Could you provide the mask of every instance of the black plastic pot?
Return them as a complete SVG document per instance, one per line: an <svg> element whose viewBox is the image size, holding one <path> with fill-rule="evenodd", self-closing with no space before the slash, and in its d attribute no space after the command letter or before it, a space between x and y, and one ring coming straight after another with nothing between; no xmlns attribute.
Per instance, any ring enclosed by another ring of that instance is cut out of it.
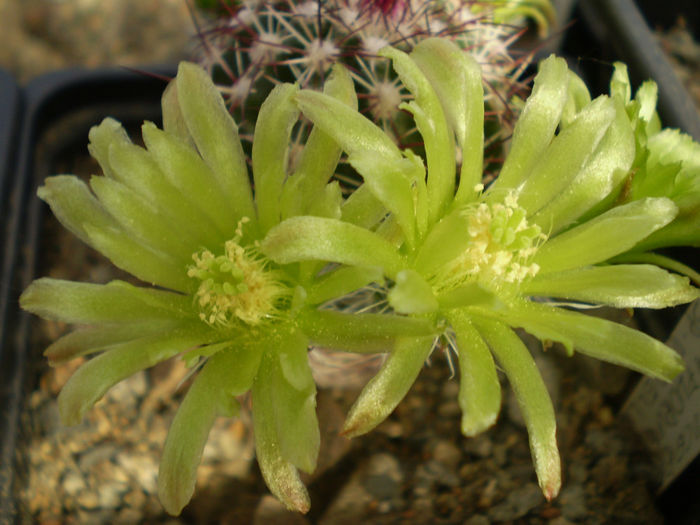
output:
<svg viewBox="0 0 700 525"><path fill-rule="evenodd" d="M145 120L160 121L160 99L167 80L174 75L174 68L168 67L146 68L147 73L119 69L99 70L74 70L52 73L38 78L20 91L6 74L0 74L0 146L0 160L7 161L0 166L2 186L0 210L4 227L0 322L2 327L0 342L0 498L0 523L11 523L17 518L13 491L16 446L18 442L20 413L24 396L31 387L29 344L31 335L29 315L18 310L18 296L35 276L40 253L41 226L47 207L35 197L37 188L51 172L54 159L70 150L86 151L88 130L107 116L113 116L128 126L135 126Z"/></svg>

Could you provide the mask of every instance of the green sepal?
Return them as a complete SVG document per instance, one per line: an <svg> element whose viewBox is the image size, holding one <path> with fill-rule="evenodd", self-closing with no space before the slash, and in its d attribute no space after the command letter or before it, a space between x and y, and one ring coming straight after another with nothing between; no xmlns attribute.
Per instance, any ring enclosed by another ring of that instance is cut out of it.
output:
<svg viewBox="0 0 700 525"><path fill-rule="evenodd" d="M540 273L548 273L586 266L604 261L629 250L641 240L673 220L677 213L677 206L668 198L646 198L613 208L605 213L550 239L539 248L532 261L540 266Z"/></svg>
<svg viewBox="0 0 700 525"><path fill-rule="evenodd" d="M261 243L261 251L268 257L279 264L283 264L311 260L319 260L367 267L372 266L382 266L387 275L394 275L404 266L404 262L394 247L375 233L340 220L318 217L301 216L289 218L273 228Z"/></svg>
<svg viewBox="0 0 700 525"><path fill-rule="evenodd" d="M461 430L465 436L472 437L486 430L496 422L501 406L501 389L493 358L488 347L473 325L468 315L459 310L453 310L447 314L447 319L455 334L460 374L460 385L458 397L459 404L462 411Z"/></svg>
<svg viewBox="0 0 700 525"><path fill-rule="evenodd" d="M556 439L556 424L554 410L551 399L533 358L527 348L516 334L504 324L488 320L478 319L474 321L479 332L485 339L506 375L515 394L528 431L531 452L539 484L547 500L553 499L559 492L561 485L561 464Z"/></svg>
<svg viewBox="0 0 700 525"><path fill-rule="evenodd" d="M434 294L430 285L415 271L410 269L406 269L401 271L396 275L395 284L388 294L388 300L389 304L397 313L404 314L424 314L434 312L438 309L438 302Z"/></svg>
<svg viewBox="0 0 700 525"><path fill-rule="evenodd" d="M410 55L428 79L436 92L449 125L454 132L462 154L459 187L455 198L458 203L472 202L478 194L474 187L481 182L483 166L484 122L484 101L481 71L480 67L476 61L450 40L438 38L427 38L416 45ZM432 177L432 169L428 176Z"/></svg>
<svg viewBox="0 0 700 525"><path fill-rule="evenodd" d="M220 92L213 84L210 75L197 65L181 61L176 79L178 99L182 116L201 156L212 171L218 185L223 191L222 199L227 203L227 210L233 210L236 221L244 216L254 221L256 216L251 192L250 183L245 157L238 134L237 126L227 109Z"/></svg>
<svg viewBox="0 0 700 525"><path fill-rule="evenodd" d="M178 515L191 498L195 488L196 474L209 433L217 417L221 416L232 417L239 413L239 405L234 397L248 391L251 387L260 363L260 352L253 351L249 348L234 348L228 343L229 348L223 349L210 358L196 377L179 407L169 429L161 457L158 479L158 489L159 499L168 513L172 515Z"/></svg>
<svg viewBox="0 0 700 525"><path fill-rule="evenodd" d="M342 434L348 437L355 437L367 433L383 421L395 408L406 394L416 379L425 361L433 349L434 336L426 337L404 337L397 340L389 356L377 374L368 382L351 408L343 427Z"/></svg>
<svg viewBox="0 0 700 525"><path fill-rule="evenodd" d="M293 98L298 91L298 86L290 84L280 84L273 89L260 108L255 128L252 152L252 162L255 187L255 199L262 232L263 234L281 221L280 201L284 182L287 175L287 168L291 130L300 115Z"/></svg>
<svg viewBox="0 0 700 525"><path fill-rule="evenodd" d="M622 264L606 266L577 268L558 273L539 275L523 283L521 289L524 294L560 298L622 308L664 308L690 302L700 297L700 290L690 285L688 278L672 274L653 265L641 264Z"/></svg>
<svg viewBox="0 0 700 525"><path fill-rule="evenodd" d="M80 423L86 413L104 394L107 390L119 382L140 371L162 362L195 345L207 343L214 334L204 324L199 331L191 329L171 331L126 342L115 346L86 362L72 375L59 394L58 405L62 421L67 425L74 425Z"/></svg>

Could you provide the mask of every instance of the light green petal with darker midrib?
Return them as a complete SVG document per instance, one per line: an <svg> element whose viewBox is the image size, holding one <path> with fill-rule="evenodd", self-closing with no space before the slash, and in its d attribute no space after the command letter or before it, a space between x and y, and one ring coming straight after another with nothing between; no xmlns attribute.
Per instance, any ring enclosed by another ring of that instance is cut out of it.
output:
<svg viewBox="0 0 700 525"><path fill-rule="evenodd" d="M170 358L187 349L199 344L206 344L217 336L203 324L201 331L191 329L172 331L127 342L114 346L110 350L91 359L81 366L71 377L61 391L58 400L59 411L64 424L70 425L79 424L85 414L104 394L107 390L119 382L138 372Z"/></svg>
<svg viewBox="0 0 700 525"><path fill-rule="evenodd" d="M490 427L496 422L501 406L501 389L494 361L490 351L483 339L475 328L467 313L461 310L452 310L446 314L447 319L455 333L460 374L459 380L460 386L458 400L462 412L461 427L463 435L471 437L478 434Z"/></svg>
<svg viewBox="0 0 700 525"><path fill-rule="evenodd" d="M296 96L297 103L303 114L337 142L348 155L348 161L364 179L366 185L374 196L395 216L402 229L409 245L414 244L416 232L416 219L418 212L414 204L414 195L412 184L424 181L424 170L421 162L415 157L407 158L402 155L398 148L382 130L358 112L330 96L310 90L302 90Z"/></svg>
<svg viewBox="0 0 700 525"><path fill-rule="evenodd" d="M106 350L121 343L161 333L165 333L177 330L186 330L189 321L176 320L150 319L151 320L112 324L104 324L79 328L59 338L46 348L44 355L49 361L50 366L56 366L64 364L75 358ZM191 323L201 324L199 319Z"/></svg>
<svg viewBox="0 0 700 525"><path fill-rule="evenodd" d="M308 334L313 344L339 351L351 351L359 353L381 353L388 352L392 347L396 339L403 337L411 337L418 338L428 336L435 338L439 333L435 323L428 319L413 317L385 314L363 313L343 313L331 310L308 310L299 316L298 321L301 329Z"/></svg>
<svg viewBox="0 0 700 525"><path fill-rule="evenodd" d="M113 281L105 285L69 281L50 278L40 278L32 283L24 292L20 298L20 307L44 318L70 323L85 324L103 323L108 324L148 321L185 320L193 317L192 302L190 297L176 293L148 288L137 287L122 281Z"/></svg>
<svg viewBox="0 0 700 525"><path fill-rule="evenodd" d="M631 249L638 242L673 220L677 213L677 206L668 198L646 198L613 208L603 214L550 239L539 248L532 261L540 266L540 273L550 273L599 263Z"/></svg>
<svg viewBox="0 0 700 525"><path fill-rule="evenodd" d="M644 374L671 382L684 369L683 360L675 351L662 343L641 332L608 320L581 313L527 301L521 301L512 305L510 310L499 312L473 307L472 311L483 316L501 320L511 326L524 329L542 340L561 342L570 352L574 349L589 356L638 371Z"/></svg>
<svg viewBox="0 0 700 525"><path fill-rule="evenodd" d="M539 484L547 500L557 497L561 484L561 467L556 438L556 424L554 411L551 399L535 363L527 348L516 334L504 324L494 321L475 318L474 322L479 332L487 342L511 384L527 427L531 451Z"/></svg>
<svg viewBox="0 0 700 525"><path fill-rule="evenodd" d="M644 264L622 264L616 265L578 268L557 273L540 275L523 283L520 290L525 294L561 298L623 308L663 308L693 301L700 296L700 289L691 286L688 278L673 274L655 266Z"/></svg>
<svg viewBox="0 0 700 525"><path fill-rule="evenodd" d="M299 476L297 469L291 461L283 456L281 447L276 418L276 411L274 389L270 375L277 366L273 361L277 358L273 347L262 358L259 377L255 380L252 389L252 407L257 461L264 479L269 489L288 509L304 513L308 512L310 505L309 495Z"/></svg>
<svg viewBox="0 0 700 525"><path fill-rule="evenodd" d="M453 199L455 184L455 145L452 132L448 127L443 109L434 87L414 60L412 56L390 46L380 50L379 55L390 58L394 69L406 88L413 94L414 100L400 104L398 108L409 111L412 115L424 143L428 173L427 185L428 224L435 223L444 212L449 202ZM427 225L419 224L419 235L423 235Z"/></svg>
<svg viewBox="0 0 700 525"><path fill-rule="evenodd" d="M341 220L308 216L298 216L286 220L273 228L263 240L260 246L262 253L279 264L284 264L312 260L326 261L366 267L381 267L387 275L395 275L405 264L395 247L375 233Z"/></svg>
<svg viewBox="0 0 700 525"><path fill-rule="evenodd" d="M450 40L438 38L427 38L417 44L410 55L429 80L437 94L447 120L454 133L462 154L459 187L455 198L457 202L463 203L472 201L478 195L475 186L481 182L483 165L484 121L483 91L481 69L476 61Z"/></svg>
<svg viewBox="0 0 700 525"><path fill-rule="evenodd" d="M210 168L223 191L224 199L232 211L235 222L244 216L254 219L255 215L248 171L236 124L227 109L220 93L213 83L209 74L193 63L181 62L175 82L177 86L177 98L182 118L203 159Z"/></svg>
<svg viewBox="0 0 700 525"><path fill-rule="evenodd" d="M415 381L425 361L433 348L434 337L429 337L398 338L389 356L379 371L364 388L350 410L345 422L342 433L348 437L354 437L368 432L384 421L404 397Z"/></svg>
<svg viewBox="0 0 700 525"><path fill-rule="evenodd" d="M281 221L280 202L285 179L287 175L289 148L292 128L298 119L299 111L293 99L298 90L298 86L290 84L279 84L273 89L260 108L255 127L252 151L252 162L255 187L255 200L258 216L263 234Z"/></svg>
<svg viewBox="0 0 700 525"><path fill-rule="evenodd" d="M567 65L565 60L552 55L540 63L538 73L535 79L532 93L528 98L515 126L510 150L498 177L490 187L487 194L500 195L505 191L519 186L529 175L532 169L552 140L566 102L569 78Z"/></svg>
<svg viewBox="0 0 700 525"><path fill-rule="evenodd" d="M198 154L178 138L158 129L153 123L147 122L142 125L142 135L148 151L169 182L199 210L210 219L215 226L222 241L230 238L230 233L235 229L238 217L232 207L232 203L227 200L222 188L211 169Z"/></svg>
<svg viewBox="0 0 700 525"><path fill-rule="evenodd" d="M198 374L178 409L168 432L161 458L158 477L158 487L159 499L169 514L178 515L191 498L195 488L196 474L209 433L217 417L222 416L234 416L238 411L238 404L234 397L248 391L252 384L260 362L260 353L246 347L238 347L234 341L211 357Z"/></svg>

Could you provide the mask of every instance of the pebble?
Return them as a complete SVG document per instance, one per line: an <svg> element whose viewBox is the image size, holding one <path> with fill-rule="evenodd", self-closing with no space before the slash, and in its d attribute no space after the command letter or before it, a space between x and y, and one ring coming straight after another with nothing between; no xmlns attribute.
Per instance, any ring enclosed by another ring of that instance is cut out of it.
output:
<svg viewBox="0 0 700 525"><path fill-rule="evenodd" d="M523 517L532 509L544 501L541 489L535 483L529 483L509 493L505 500L490 509L488 513L489 518L495 521L501 521L514 520Z"/></svg>
<svg viewBox="0 0 700 525"><path fill-rule="evenodd" d="M570 484L565 486L562 490L558 500L563 516L567 519L575 521L580 520L586 517L588 513L586 508L585 493L584 487L578 484Z"/></svg>
<svg viewBox="0 0 700 525"><path fill-rule="evenodd" d="M442 439L437 441L434 446L432 451L432 455L435 460L436 461L446 466L453 468L457 468L462 456L462 451L451 441Z"/></svg>

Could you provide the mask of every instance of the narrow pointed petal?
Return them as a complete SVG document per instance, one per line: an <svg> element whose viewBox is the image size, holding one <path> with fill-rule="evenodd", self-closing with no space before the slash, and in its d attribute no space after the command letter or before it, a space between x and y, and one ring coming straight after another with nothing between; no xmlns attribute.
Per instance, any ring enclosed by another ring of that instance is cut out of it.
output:
<svg viewBox="0 0 700 525"><path fill-rule="evenodd" d="M106 323L132 323L142 321L163 321L175 318L186 319L191 316L191 299L186 296L166 291L137 287L122 281L113 281L106 285L84 283L48 278L40 278L31 283L20 298L20 307L44 318L69 323L85 324Z"/></svg>
<svg viewBox="0 0 700 525"><path fill-rule="evenodd" d="M535 254L533 262L539 265L541 274L560 271L599 263L629 250L650 234L672 221L677 213L677 206L668 198L646 198L616 207L547 241Z"/></svg>
<svg viewBox="0 0 700 525"><path fill-rule="evenodd" d="M568 68L564 59L551 56L539 64L540 69L536 77L532 93L528 98L515 127L510 150L498 177L489 189L489 194L499 194L503 191L517 187L529 176L534 166L540 159L553 138L567 99L568 78Z"/></svg>
<svg viewBox="0 0 700 525"><path fill-rule="evenodd" d="M280 84L273 89L260 108L255 128L252 153L252 162L255 185L255 201L263 234L281 221L280 201L284 182L287 175L289 147L292 128L298 119L299 113L293 98L298 91L298 86L289 84Z"/></svg>
<svg viewBox="0 0 700 525"><path fill-rule="evenodd" d="M149 152L171 184L174 186L214 223L223 237L234 230L237 222L237 215L223 193L220 185L212 172L199 155L179 139L160 130L154 124L146 122L142 127L142 135Z"/></svg>
<svg viewBox="0 0 700 525"><path fill-rule="evenodd" d="M119 228L118 224L102 206L83 181L72 175L59 175L46 178L43 186L39 187L37 191L38 197L49 205L54 215L62 225L86 244L91 245L89 236L85 228L86 223L92 224L99 228Z"/></svg>
<svg viewBox="0 0 700 525"><path fill-rule="evenodd" d="M158 479L158 487L159 499L169 514L178 515L191 498L195 488L196 474L211 427L219 416L235 416L239 409L234 396L247 392L251 387L260 362L260 352L252 352L247 348L228 348L221 350L209 359L197 376L178 409L168 432L161 458Z"/></svg>
<svg viewBox="0 0 700 525"><path fill-rule="evenodd" d="M442 105L445 116L455 135L462 154L459 188L455 199L461 203L473 201L477 194L475 186L481 182L483 165L484 123L484 102L481 69L476 61L450 40L438 38L428 38L418 43L410 55L426 76L435 90Z"/></svg>
<svg viewBox="0 0 700 525"><path fill-rule="evenodd" d="M330 310L314 310L304 313L299 319L300 327L307 333L315 345L340 350L351 351L359 353L382 353L389 352L392 348L395 340L402 337L422 338L428 336L433 339L439 335L435 324L424 318L380 314L362 313L351 314L338 312Z"/></svg>
<svg viewBox="0 0 700 525"><path fill-rule="evenodd" d="M635 156L635 141L633 131L623 106L617 102L616 116L596 150L586 162L570 185L531 218L530 222L538 225L544 230L555 234L571 224L620 186L628 173Z"/></svg>
<svg viewBox="0 0 700 525"><path fill-rule="evenodd" d="M110 259L116 266L147 283L182 292L188 291L192 285L191 279L186 275L186 267L183 262L169 255L142 245L128 236L123 231L111 229L100 229L86 223L84 227L88 235L90 245Z"/></svg>
<svg viewBox="0 0 700 525"><path fill-rule="evenodd" d="M283 456L277 427L275 401L271 379L265 372L269 371L275 357L266 353L261 363L260 373L253 384L252 392L253 418L255 438L256 454L262 475L269 489L288 509L304 513L309 512L310 502L307 490L301 481L297 470L291 461Z"/></svg>
<svg viewBox="0 0 700 525"><path fill-rule="evenodd" d="M558 273L541 275L523 283L522 290L525 294L561 298L623 308L663 308L693 301L700 296L700 289L691 286L688 278L673 274L655 266L642 264L623 264L607 266L578 268Z"/></svg>
<svg viewBox="0 0 700 525"><path fill-rule="evenodd" d="M110 146L109 157L115 179L121 182L150 202L171 225L171 229L191 243L201 246L214 246L225 240L216 231L216 224L187 197L169 182L150 154L141 147L131 144L118 144L114 143Z"/></svg>
<svg viewBox="0 0 700 525"><path fill-rule="evenodd" d="M504 313L479 310L482 315L500 319L511 326L525 329L540 339L560 342L570 350L574 349L589 356L638 371L644 374L670 382L684 369L683 360L675 351L662 343L639 331L604 319L537 303L523 301Z"/></svg>
<svg viewBox="0 0 700 525"><path fill-rule="evenodd" d="M283 199L284 207L282 215L282 219L297 215L309 214L318 215L310 212L310 207L322 196L327 183L335 171L342 151L340 147L332 137L318 127L314 127L311 132L304 146L293 176L286 183L283 190ZM340 64L336 64L333 68L329 77L324 84L323 92L328 95L341 101L353 109L357 109L357 97L352 79L347 69Z"/></svg>
<svg viewBox="0 0 700 525"><path fill-rule="evenodd" d="M366 385L350 410L343 428L343 434L348 437L354 437L368 432L384 421L404 397L415 381L425 361L432 350L434 337L426 337L402 338L397 341L391 353L380 370Z"/></svg>
<svg viewBox="0 0 700 525"><path fill-rule="evenodd" d="M59 338L46 348L43 355L48 358L50 366L57 366L66 363L75 358L102 351L121 343L145 337L178 329L184 327L185 322L172 320L152 320L144 322L133 322L122 324L92 326L75 330Z"/></svg>
<svg viewBox="0 0 700 525"><path fill-rule="evenodd" d="M556 439L556 421L551 399L535 363L527 348L513 331L502 323L483 320L474 321L479 331L486 341L506 374L515 394L528 431L531 452L540 486L547 500L553 499L559 492L561 484L561 464Z"/></svg>
<svg viewBox="0 0 700 525"><path fill-rule="evenodd" d="M601 96L592 102L578 114L575 120L555 137L551 143L542 154L542 158L536 163L530 175L517 190L518 204L527 210L530 216L548 204L570 185L580 172L585 163L592 155L616 116L616 109L611 99Z"/></svg>
<svg viewBox="0 0 700 525"><path fill-rule="evenodd" d="M413 101L401 104L398 108L408 110L413 116L418 130L424 141L428 171L427 188L429 225L437 221L453 198L455 185L455 169L454 140L440 102L434 88L417 63L409 55L395 48L387 47L380 51L379 55L391 58L394 69L405 86L415 96Z"/></svg>
<svg viewBox="0 0 700 525"><path fill-rule="evenodd" d="M285 220L270 231L261 244L261 251L272 260L280 264L284 264L309 260L319 260L367 267L371 266L382 267L388 275L395 275L405 263L393 246L373 232L339 220L319 217L301 216Z"/></svg>
<svg viewBox="0 0 700 525"><path fill-rule="evenodd" d="M297 331L279 341L276 362L270 364L269 375L273 390L272 394L275 401L275 418L281 453L283 457L301 470L310 473L315 469L320 443L320 432L316 412L316 388L308 361L308 339Z"/></svg>
<svg viewBox="0 0 700 525"><path fill-rule="evenodd" d="M113 179L97 176L93 176L90 181L91 187L104 207L120 225L125 230L142 244L161 252L175 256L183 262L183 268L190 262L192 253L196 251L201 246L186 243L180 233L173 231L172 226L158 210L153 208L151 203L125 185Z"/></svg>
<svg viewBox="0 0 700 525"><path fill-rule="evenodd" d="M303 89L296 97L297 103L303 114L335 140L348 154L348 161L359 173L374 196L384 205L386 209L394 214L406 237L406 241L411 245L415 242L417 214L412 187L417 181L424 181L424 169L418 158L405 158L396 146L384 132L366 118L345 104L325 94Z"/></svg>
<svg viewBox="0 0 700 525"><path fill-rule="evenodd" d="M179 67L176 79L177 93L181 114L202 158L211 169L219 185L223 190L223 198L234 213L235 222L245 215L254 221L255 215L248 171L236 124L227 109L220 93L213 84L208 73L195 64L182 62Z"/></svg>
<svg viewBox="0 0 700 525"><path fill-rule="evenodd" d="M173 331L120 344L86 362L70 378L59 394L58 405L62 421L67 425L74 425L80 423L86 413L104 394L107 390L119 382L136 373L168 359L193 346L207 342L206 338L212 336L211 332L207 333L203 328L199 333L195 330Z"/></svg>
<svg viewBox="0 0 700 525"><path fill-rule="evenodd" d="M455 333L460 373L460 386L458 398L462 413L461 428L464 435L470 437L478 434L490 427L496 422L501 406L501 389L492 355L488 347L472 323L470 319L463 311L454 310L448 314L448 320Z"/></svg>
<svg viewBox="0 0 700 525"><path fill-rule="evenodd" d="M107 117L99 125L93 126L90 130L88 135L89 139L88 150L93 158L97 160L104 174L109 177L115 177L114 172L109 157L109 149L112 144L116 143L126 145L130 145L131 141L121 124L113 118Z"/></svg>

